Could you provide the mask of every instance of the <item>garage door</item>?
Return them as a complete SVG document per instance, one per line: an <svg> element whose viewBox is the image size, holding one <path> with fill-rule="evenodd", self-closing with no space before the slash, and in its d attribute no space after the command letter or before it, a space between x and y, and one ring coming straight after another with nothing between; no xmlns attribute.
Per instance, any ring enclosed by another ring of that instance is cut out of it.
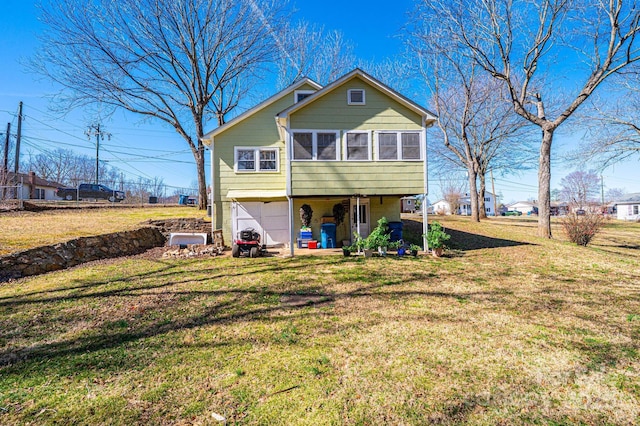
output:
<svg viewBox="0 0 640 426"><path fill-rule="evenodd" d="M233 237L237 236L238 231L248 228L254 228L261 236L261 241L269 246L276 246L283 245L289 242L288 217L288 202L279 202L232 202L232 211Z"/></svg>

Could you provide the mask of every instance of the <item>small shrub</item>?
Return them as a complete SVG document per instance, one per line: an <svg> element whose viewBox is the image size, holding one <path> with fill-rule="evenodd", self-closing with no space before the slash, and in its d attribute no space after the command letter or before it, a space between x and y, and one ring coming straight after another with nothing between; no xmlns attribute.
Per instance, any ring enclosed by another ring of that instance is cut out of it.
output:
<svg viewBox="0 0 640 426"><path fill-rule="evenodd" d="M604 224L604 219L602 215L590 213L580 215L570 214L561 219L560 222L566 235L571 242L583 246L587 246L601 229Z"/></svg>

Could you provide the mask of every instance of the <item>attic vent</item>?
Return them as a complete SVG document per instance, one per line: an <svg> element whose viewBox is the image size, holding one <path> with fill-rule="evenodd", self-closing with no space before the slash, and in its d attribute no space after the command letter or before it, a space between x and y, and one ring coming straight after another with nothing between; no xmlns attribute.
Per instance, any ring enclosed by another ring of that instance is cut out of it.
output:
<svg viewBox="0 0 640 426"><path fill-rule="evenodd" d="M352 89L348 90L348 104L351 105L364 105L365 103L365 91L362 89Z"/></svg>
<svg viewBox="0 0 640 426"><path fill-rule="evenodd" d="M294 93L294 103L296 103L300 101L313 94L315 92L311 90L296 90Z"/></svg>

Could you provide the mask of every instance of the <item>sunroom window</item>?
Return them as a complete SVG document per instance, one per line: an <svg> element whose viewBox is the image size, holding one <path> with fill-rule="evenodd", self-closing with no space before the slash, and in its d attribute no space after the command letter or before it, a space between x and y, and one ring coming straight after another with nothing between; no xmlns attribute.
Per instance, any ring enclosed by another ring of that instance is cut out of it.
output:
<svg viewBox="0 0 640 426"><path fill-rule="evenodd" d="M339 160L338 156L339 152L338 147L339 131L293 131L293 160L309 160L332 161Z"/></svg>
<svg viewBox="0 0 640 426"><path fill-rule="evenodd" d="M369 137L368 133L360 132L348 132L346 135L346 160L369 160L369 151L370 153L369 144Z"/></svg>
<svg viewBox="0 0 640 426"><path fill-rule="evenodd" d="M416 132L400 132L386 131L377 133L377 141L378 153L377 158L380 160L419 160L422 158L420 138L420 133Z"/></svg>

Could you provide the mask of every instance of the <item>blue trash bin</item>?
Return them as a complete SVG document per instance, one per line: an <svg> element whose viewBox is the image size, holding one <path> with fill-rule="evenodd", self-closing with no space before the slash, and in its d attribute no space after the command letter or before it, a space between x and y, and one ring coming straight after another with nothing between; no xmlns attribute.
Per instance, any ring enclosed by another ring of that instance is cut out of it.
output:
<svg viewBox="0 0 640 426"><path fill-rule="evenodd" d="M402 240L403 230L403 223L399 221L400 222L389 222L388 226L390 231L391 231L390 237L390 241L393 242L397 241Z"/></svg>
<svg viewBox="0 0 640 426"><path fill-rule="evenodd" d="M188 197L188 195L180 195L179 198L179 205L187 205Z"/></svg>
<svg viewBox="0 0 640 426"><path fill-rule="evenodd" d="M321 225L321 246L323 249L332 248L336 248L336 224L332 223L326 223Z"/></svg>

